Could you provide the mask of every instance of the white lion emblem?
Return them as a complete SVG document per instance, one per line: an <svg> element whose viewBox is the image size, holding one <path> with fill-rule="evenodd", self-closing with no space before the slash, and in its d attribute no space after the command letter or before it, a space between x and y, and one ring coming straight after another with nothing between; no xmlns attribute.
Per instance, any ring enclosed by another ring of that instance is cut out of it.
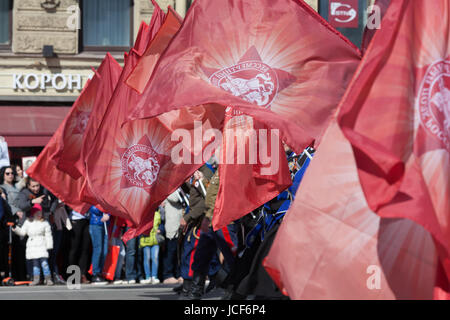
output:
<svg viewBox="0 0 450 320"><path fill-rule="evenodd" d="M225 81L220 84L220 87L236 96L238 96L251 103L255 103L261 106L266 105L269 101L270 97L274 90L275 86L272 79L268 73L261 73L250 79L245 79L234 77L227 75L224 77Z"/></svg>
<svg viewBox="0 0 450 320"><path fill-rule="evenodd" d="M135 171L134 174L134 179L145 182L149 186L153 184L156 180L159 171L159 167L158 163L155 158L150 158L145 160L142 158L133 154L132 159L128 164L129 168Z"/></svg>

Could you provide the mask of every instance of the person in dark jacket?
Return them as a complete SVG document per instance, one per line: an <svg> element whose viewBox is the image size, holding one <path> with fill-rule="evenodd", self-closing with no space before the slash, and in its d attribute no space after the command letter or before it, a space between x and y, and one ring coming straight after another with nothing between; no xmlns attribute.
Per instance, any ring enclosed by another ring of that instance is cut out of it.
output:
<svg viewBox="0 0 450 320"><path fill-rule="evenodd" d="M181 295L186 297L189 292L192 281L193 273L192 266L194 253L201 233L200 226L206 210L205 198L206 194L206 189L209 184L209 179L213 176L213 171L205 165L195 172L189 184L189 211L182 217L180 224L183 229L183 243L181 252L180 267L180 271L183 282L181 289ZM211 273L215 273L218 270L211 270Z"/></svg>
<svg viewBox="0 0 450 320"><path fill-rule="evenodd" d="M202 222L200 236L192 265L193 275L191 287L186 298L194 300L201 299L204 293L205 280L208 274L210 264L219 249L224 258L224 263L219 278L224 278L218 281L222 282L227 278L229 274L233 272L235 261L235 255L238 245L237 232L238 226L234 222L216 231L213 230L211 222L213 217L215 203L219 189L219 170L216 170L207 188L205 203L205 216Z"/></svg>
<svg viewBox="0 0 450 320"><path fill-rule="evenodd" d="M10 166L5 166L0 169L0 186L6 195L6 201L12 213L12 220L20 226L24 223L26 217L23 211L17 207L17 203L20 192L15 186L16 173L14 167ZM21 280L28 280L30 277L26 267L25 251L27 238L12 234L12 276L16 281Z"/></svg>
<svg viewBox="0 0 450 320"><path fill-rule="evenodd" d="M19 195L17 199L16 205L24 212L27 217L29 216L31 210L35 204L39 204L43 210L43 216L45 220L49 221L50 214L56 207L58 203L55 197L50 196L49 192L44 189L38 181L36 181L29 176L25 177L25 183L26 187L21 190Z"/></svg>
<svg viewBox="0 0 450 320"><path fill-rule="evenodd" d="M2 279L7 276L8 270L8 241L9 231L7 226L7 222L9 222L12 218L11 208L9 206L7 202L6 194L0 186L0 278Z"/></svg>

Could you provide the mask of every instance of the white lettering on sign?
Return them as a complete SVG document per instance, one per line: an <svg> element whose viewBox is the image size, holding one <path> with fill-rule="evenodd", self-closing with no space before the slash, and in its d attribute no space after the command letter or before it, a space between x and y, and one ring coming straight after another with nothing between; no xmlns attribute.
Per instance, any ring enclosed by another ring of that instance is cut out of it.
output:
<svg viewBox="0 0 450 320"><path fill-rule="evenodd" d="M81 75L79 74L75 75L69 74L68 77L69 78L68 83L68 89L71 90L74 88L73 85L74 84L76 84L75 88L77 89L81 89L82 88L81 81Z"/></svg>
<svg viewBox="0 0 450 320"><path fill-rule="evenodd" d="M79 74L38 74L31 73L26 75L22 74L13 74L13 89L23 89L34 90L38 88L42 90L49 88L49 87L59 91L66 89L71 90L82 90L82 76Z"/></svg>
<svg viewBox="0 0 450 320"><path fill-rule="evenodd" d="M38 88L39 86L39 79L37 75L35 74L27 74L24 80L25 87L29 90L33 90ZM30 80L31 79L33 80Z"/></svg>

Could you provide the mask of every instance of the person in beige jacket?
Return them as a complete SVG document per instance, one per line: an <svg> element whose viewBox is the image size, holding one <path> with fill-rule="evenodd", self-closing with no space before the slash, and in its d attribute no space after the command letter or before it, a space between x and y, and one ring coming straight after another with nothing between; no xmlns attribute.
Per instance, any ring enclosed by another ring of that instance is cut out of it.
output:
<svg viewBox="0 0 450 320"><path fill-rule="evenodd" d="M51 274L48 262L49 252L47 251L53 249L53 239L50 225L43 217L41 205L35 204L31 210L31 217L25 221L22 227L17 226L12 230L20 236L28 236L28 239L26 243L26 259L32 261L33 267L33 282L29 285L33 286L39 284L40 280L41 266L45 279L45 285L53 285L53 281L51 279Z"/></svg>

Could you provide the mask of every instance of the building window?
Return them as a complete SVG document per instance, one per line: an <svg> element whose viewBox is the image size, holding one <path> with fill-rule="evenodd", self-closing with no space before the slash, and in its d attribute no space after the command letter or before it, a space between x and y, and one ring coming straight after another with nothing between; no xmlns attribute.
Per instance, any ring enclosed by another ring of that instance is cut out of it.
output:
<svg viewBox="0 0 450 320"><path fill-rule="evenodd" d="M82 3L82 44L84 50L123 50L131 47L132 33L132 16L133 12L132 7L133 0L84 0Z"/></svg>
<svg viewBox="0 0 450 320"><path fill-rule="evenodd" d="M11 29L12 5L12 1L6 0L2 0L4 1L0 1L0 49L3 48L9 48L11 44Z"/></svg>
<svg viewBox="0 0 450 320"><path fill-rule="evenodd" d="M360 48L361 46L364 29L367 22L366 12L369 0L319 0L319 14L353 43Z"/></svg>

